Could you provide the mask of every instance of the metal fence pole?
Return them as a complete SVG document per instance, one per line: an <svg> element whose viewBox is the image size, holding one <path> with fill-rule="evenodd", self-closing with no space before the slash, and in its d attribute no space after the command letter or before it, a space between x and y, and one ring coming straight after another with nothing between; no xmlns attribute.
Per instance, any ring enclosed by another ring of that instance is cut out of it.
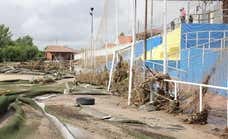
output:
<svg viewBox="0 0 228 139"><path fill-rule="evenodd" d="M199 41L198 38L199 40L198 35L199 35L197 31L196 33L196 45L198 48L199 42Z"/></svg>
<svg viewBox="0 0 228 139"><path fill-rule="evenodd" d="M200 86L200 90L199 99L199 104L200 102L199 107L199 111L202 112L202 104L203 106L202 102L203 104L202 100L203 102L202 98L203 100L202 96L203 98L202 93L202 86Z"/></svg>
<svg viewBox="0 0 228 139"><path fill-rule="evenodd" d="M208 41L209 45L209 49L211 47L211 43L210 45L211 39L211 32L209 30L209 40Z"/></svg>
<svg viewBox="0 0 228 139"><path fill-rule="evenodd" d="M114 52L113 51L113 56L112 63L109 76L108 90L109 92L110 90L112 78L112 75L115 61L115 57L116 53Z"/></svg>
<svg viewBox="0 0 228 139"><path fill-rule="evenodd" d="M133 82L132 84L133 76L132 78L133 74L133 66L134 62L133 64L134 60L133 62L134 58L134 49L136 41L136 13L137 9L136 5L137 7L136 3L137 4L136 0L132 0L133 19L132 30L132 37L131 52L130 68L129 71L129 81L128 96L128 105L132 104L131 103L131 98L132 88Z"/></svg>
<svg viewBox="0 0 228 139"><path fill-rule="evenodd" d="M174 86L175 84L174 89L175 89L174 92L175 93L174 96L174 100L177 100L177 83L175 81Z"/></svg>
<svg viewBox="0 0 228 139"><path fill-rule="evenodd" d="M188 37L188 33L186 31L185 42L186 50L188 46L188 40L187 42Z"/></svg>
<svg viewBox="0 0 228 139"><path fill-rule="evenodd" d="M228 98L226 104L227 102L227 122L226 126L228 129ZM226 96L228 97L228 92L227 90ZM228 79L227 81L227 89L228 87Z"/></svg>
<svg viewBox="0 0 228 139"><path fill-rule="evenodd" d="M205 45L203 45L202 60L202 64L204 64L204 63L205 57L204 59L205 55Z"/></svg>
<svg viewBox="0 0 228 139"><path fill-rule="evenodd" d="M190 51L191 49L189 47L188 52L188 68L190 68Z"/></svg>

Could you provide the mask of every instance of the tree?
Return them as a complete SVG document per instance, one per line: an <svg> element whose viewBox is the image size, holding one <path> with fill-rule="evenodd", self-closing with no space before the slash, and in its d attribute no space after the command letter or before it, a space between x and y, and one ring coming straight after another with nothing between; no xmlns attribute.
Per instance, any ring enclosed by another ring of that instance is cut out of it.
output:
<svg viewBox="0 0 228 139"><path fill-rule="evenodd" d="M11 31L10 33L9 28L4 25L0 25L0 62L5 61L24 61L33 60L40 57L40 56L44 56L43 55L33 43L33 38L28 35L21 37L20 37L14 41L11 40Z"/></svg>
<svg viewBox="0 0 228 139"><path fill-rule="evenodd" d="M121 31L120 36L124 36L126 35L122 32Z"/></svg>
<svg viewBox="0 0 228 139"><path fill-rule="evenodd" d="M9 27L7 27L4 25L0 25L0 48L10 45L12 42L11 38L12 36L11 31L10 33Z"/></svg>
<svg viewBox="0 0 228 139"><path fill-rule="evenodd" d="M33 45L33 41L32 37L31 37L28 35L27 35L23 37L20 37L14 42L18 45L26 45L33 46L34 44Z"/></svg>

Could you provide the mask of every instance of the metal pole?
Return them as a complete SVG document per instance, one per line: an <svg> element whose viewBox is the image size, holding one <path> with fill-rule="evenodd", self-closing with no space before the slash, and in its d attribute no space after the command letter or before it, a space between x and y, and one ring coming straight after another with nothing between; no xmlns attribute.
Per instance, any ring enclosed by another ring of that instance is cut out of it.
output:
<svg viewBox="0 0 228 139"><path fill-rule="evenodd" d="M151 0L151 37L153 37L153 0Z"/></svg>
<svg viewBox="0 0 228 139"><path fill-rule="evenodd" d="M174 86L175 84L174 89L175 87L174 94L175 92L174 96L175 94L174 99L175 100L177 100L177 83L175 81Z"/></svg>
<svg viewBox="0 0 228 139"><path fill-rule="evenodd" d="M196 32L196 45L198 49L199 45L199 40L198 42L199 36L199 32Z"/></svg>
<svg viewBox="0 0 228 139"><path fill-rule="evenodd" d="M105 57L106 61L105 60L106 64L106 68L108 68L108 61L107 48L107 40L105 43L106 55Z"/></svg>
<svg viewBox="0 0 228 139"><path fill-rule="evenodd" d="M94 50L93 45L93 14L94 8L92 7L90 8L91 22L91 48L90 52L91 56L91 67L93 67L93 63L94 61L93 58L94 60L93 55L93 48Z"/></svg>
<svg viewBox="0 0 228 139"><path fill-rule="evenodd" d="M144 61L146 61L147 57L147 43L146 45L147 37L147 14L148 4L148 0L145 0L145 17L144 30Z"/></svg>
<svg viewBox="0 0 228 139"><path fill-rule="evenodd" d="M116 1L115 5L116 4L115 8L117 9L115 9L116 13L116 43L118 46L119 42L118 38L119 36L119 4L118 0L114 0Z"/></svg>
<svg viewBox="0 0 228 139"><path fill-rule="evenodd" d="M187 5L187 17L189 17L190 13L190 2L188 2Z"/></svg>
<svg viewBox="0 0 228 139"><path fill-rule="evenodd" d="M211 46L211 42L210 44L211 40L211 31L209 31L209 41L208 39L209 45L209 49Z"/></svg>
<svg viewBox="0 0 228 139"><path fill-rule="evenodd" d="M115 61L115 54L116 54L114 50L113 54L112 63L109 75L109 80L108 87L108 91L110 91L111 83L112 79L112 75Z"/></svg>
<svg viewBox="0 0 228 139"><path fill-rule="evenodd" d="M204 59L205 55L205 45L203 45L202 60L202 64L204 64L204 63L205 59L204 61L205 57Z"/></svg>
<svg viewBox="0 0 228 139"><path fill-rule="evenodd" d="M132 82L133 70L132 72L133 68L134 52L135 43L136 39L136 32L135 34L136 28L136 0L133 0L132 4L133 16L132 32L132 39L131 54L130 68L129 72L130 71L129 79L129 83L128 98L128 105L132 104L131 103L131 99L132 87Z"/></svg>
<svg viewBox="0 0 228 139"><path fill-rule="evenodd" d="M226 104L227 102L227 121L226 128L228 128L228 98ZM227 90L226 97L227 99L228 96L228 92ZM228 87L228 79L227 81L227 89Z"/></svg>
<svg viewBox="0 0 228 139"><path fill-rule="evenodd" d="M163 50L163 74L166 74L167 72L167 0L163 0L164 5L163 8L164 6L163 16L164 20L163 18L163 45L164 43Z"/></svg>
<svg viewBox="0 0 228 139"><path fill-rule="evenodd" d="M96 63L95 49L94 40L94 15L93 13L92 20L92 32L93 30L92 35L92 40L93 54L93 69L95 69Z"/></svg>
<svg viewBox="0 0 228 139"><path fill-rule="evenodd" d="M199 99L199 104L200 102L199 107L199 111L202 112L202 104L203 106L202 102L203 100L202 96L203 98L202 93L202 86L200 86L200 90Z"/></svg>
<svg viewBox="0 0 228 139"><path fill-rule="evenodd" d="M191 48L186 49L188 50L188 70L190 66L190 57L191 53L189 52L191 52Z"/></svg>

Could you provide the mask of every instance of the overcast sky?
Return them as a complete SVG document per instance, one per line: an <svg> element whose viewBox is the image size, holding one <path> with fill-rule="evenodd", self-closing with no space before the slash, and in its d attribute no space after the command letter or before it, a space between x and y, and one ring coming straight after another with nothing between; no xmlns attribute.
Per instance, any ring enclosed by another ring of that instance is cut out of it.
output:
<svg viewBox="0 0 228 139"><path fill-rule="evenodd" d="M51 44L56 44L67 45L77 49L85 47L88 47L90 35L90 19L89 10L92 5L95 9L95 31L97 32L101 20L103 16L104 4L104 0L0 0L0 24L4 24L10 27L14 38L25 35L31 35L34 39L35 44L41 49ZM119 32L129 33L130 29L131 17L130 0L119 0L120 9L119 10ZM115 16L114 0L109 0L108 11L108 20L109 27L108 31L110 36L114 36L115 30L115 26L114 22ZM168 11L169 15L168 19L170 20L174 18L179 16L179 9L182 7L186 7L186 2L169 2L169 6ZM155 2L154 9L155 16L154 21L155 24L160 24L162 21L161 13L162 15L162 2ZM142 0L139 0L139 6L138 4L139 11L138 16L143 22L143 12L144 14L143 4Z"/></svg>

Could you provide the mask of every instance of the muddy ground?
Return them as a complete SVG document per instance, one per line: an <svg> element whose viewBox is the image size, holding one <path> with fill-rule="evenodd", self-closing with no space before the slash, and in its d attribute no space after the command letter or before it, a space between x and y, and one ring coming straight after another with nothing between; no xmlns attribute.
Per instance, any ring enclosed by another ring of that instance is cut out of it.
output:
<svg viewBox="0 0 228 139"><path fill-rule="evenodd" d="M60 95L44 101L46 102L49 111L66 122L82 128L86 130L91 134L97 136L100 138L107 138L107 134L111 138L132 138L132 136L129 136L128 130L137 129L132 131L133 133L140 129L140 133L144 132L152 134L159 134L181 139L202 139L206 138L215 139L219 138L219 137L210 133L214 126L209 124L204 126L183 124L184 123L180 120L184 117L180 115L176 116L170 115L162 111L149 112L132 107L128 107L125 100L120 100L119 97L111 96L93 96L96 100L96 104L93 106L84 106L80 108L74 106L75 102L75 98L80 97L80 96L71 95L71 96L64 95ZM109 120L100 120L98 116L102 117L102 115L111 115L113 119ZM124 123L124 121L133 121L131 120L141 123L145 123L137 125L133 123L129 124Z"/></svg>
<svg viewBox="0 0 228 139"><path fill-rule="evenodd" d="M219 139L224 127L218 121L223 122L225 121L223 115L219 118L213 116L209 117L209 124L205 125L193 125L185 124L182 120L187 116L182 114L174 115L168 114L163 111L155 111L149 112L141 108L131 106L127 106L127 101L119 97L108 94L106 95L82 95L84 93L106 93L105 89L98 88L88 85L82 85L76 89L73 93L69 95L59 94L40 101L46 104L46 110L51 114L57 117L79 139L144 139L148 138L157 139L170 139L174 138L181 139ZM17 139L36 139L40 138L45 139L61 139L63 138L59 131L52 122L39 111L27 105L22 105L26 115L26 120L21 128L15 137ZM87 96L95 98L95 105L79 107L75 105L75 99L82 96ZM43 86L43 87L63 89L65 81L71 81L72 79L62 80L50 85ZM5 79L32 79L34 76L19 77L21 76L7 75L8 76L0 75ZM0 127L5 123L10 116L10 113L0 120ZM216 97L208 96L214 106L216 103ZM22 89L31 86L25 85L20 85L15 88ZM223 103L215 106L219 108L223 107ZM222 102L224 98L217 98ZM75 95L79 92L81 95ZM11 89L10 88L3 88L5 89Z"/></svg>

